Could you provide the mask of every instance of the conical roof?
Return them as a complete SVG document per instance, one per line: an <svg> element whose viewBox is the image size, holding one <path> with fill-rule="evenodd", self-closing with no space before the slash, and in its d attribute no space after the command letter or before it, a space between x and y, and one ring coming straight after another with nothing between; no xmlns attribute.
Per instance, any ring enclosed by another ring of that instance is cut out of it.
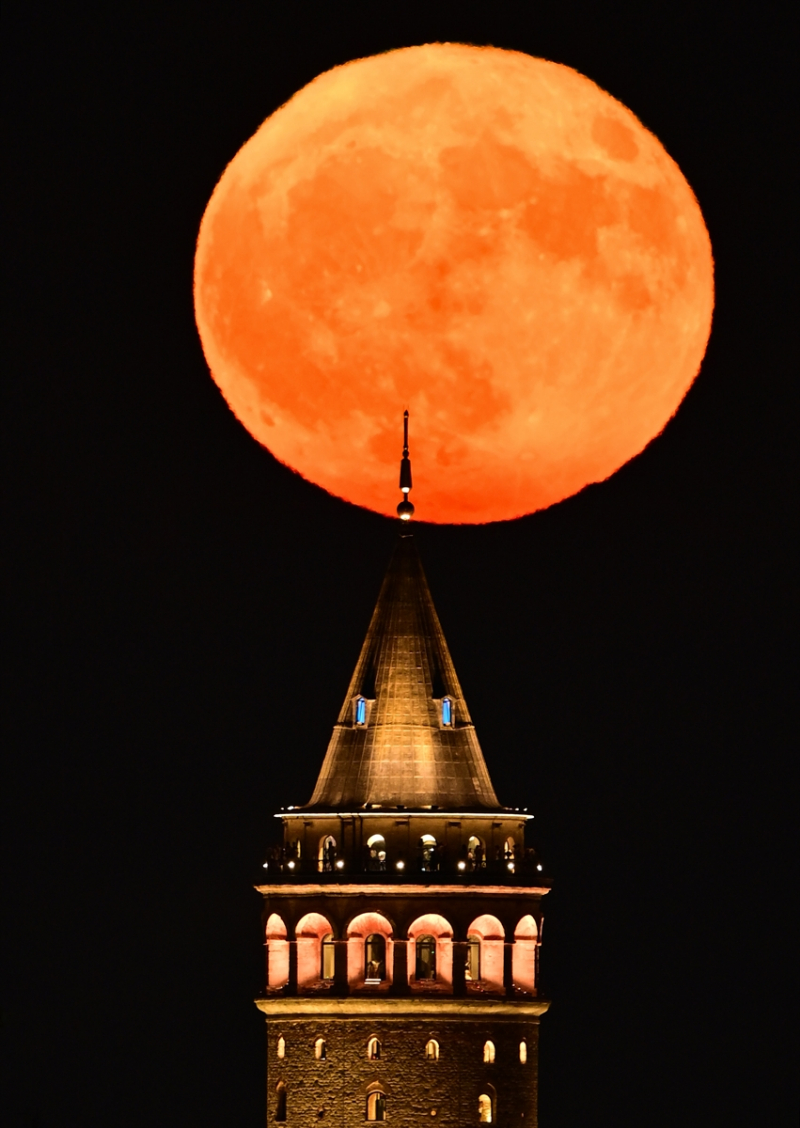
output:
<svg viewBox="0 0 800 1128"><path fill-rule="evenodd" d="M435 806L445 810L500 809L430 593L413 535L404 531L395 547L360 655L336 725L308 809L359 808L368 804L412 808ZM450 698L452 724L443 723L442 700ZM365 698L363 723L359 723L358 698Z"/></svg>

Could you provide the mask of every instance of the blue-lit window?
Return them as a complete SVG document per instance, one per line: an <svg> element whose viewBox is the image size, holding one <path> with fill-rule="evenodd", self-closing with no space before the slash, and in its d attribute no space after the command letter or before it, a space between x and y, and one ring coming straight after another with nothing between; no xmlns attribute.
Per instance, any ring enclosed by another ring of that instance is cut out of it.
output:
<svg viewBox="0 0 800 1128"><path fill-rule="evenodd" d="M444 698L442 702L442 721L443 725L448 726L452 724L452 701L448 698Z"/></svg>
<svg viewBox="0 0 800 1128"><path fill-rule="evenodd" d="M363 725L366 723L366 701L364 697L359 697L356 702L356 724Z"/></svg>

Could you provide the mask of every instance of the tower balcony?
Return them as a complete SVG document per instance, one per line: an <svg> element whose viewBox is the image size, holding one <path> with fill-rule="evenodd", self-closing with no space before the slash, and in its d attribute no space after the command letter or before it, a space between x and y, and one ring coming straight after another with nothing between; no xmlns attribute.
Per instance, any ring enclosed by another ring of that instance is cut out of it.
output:
<svg viewBox="0 0 800 1128"><path fill-rule="evenodd" d="M358 810L289 809L276 815L283 823L283 842L268 849L263 865L263 878L269 882L338 884L356 882L366 885L402 885L407 883L509 886L546 884L541 857L525 843L525 828L532 817L525 812L504 808L492 810L443 810L433 807L410 810L373 804Z"/></svg>
<svg viewBox="0 0 800 1128"><path fill-rule="evenodd" d="M401 886L410 884L476 886L549 887L549 881L534 851L509 858L487 859L477 862L456 857L431 860L419 850L408 859L401 857L394 860L355 859L335 856L326 859L298 857L281 847L276 847L273 855L263 864L261 880L271 884L332 886L355 883L367 886Z"/></svg>

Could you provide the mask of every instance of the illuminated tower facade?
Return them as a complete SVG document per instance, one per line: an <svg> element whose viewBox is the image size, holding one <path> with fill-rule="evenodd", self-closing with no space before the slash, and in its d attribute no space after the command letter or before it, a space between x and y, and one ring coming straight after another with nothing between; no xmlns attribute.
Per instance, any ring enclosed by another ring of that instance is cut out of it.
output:
<svg viewBox="0 0 800 1128"><path fill-rule="evenodd" d="M538 1021L549 1005L539 991L542 900L549 887L535 853L525 846L526 813L499 804L427 585L413 535L404 523L389 565L366 637L309 804L280 811L284 839L267 860L263 885L266 970L265 993L256 1003L267 1018L267 1123L356 1125L385 1120L404 1128L431 1122L454 1128L483 1123L537 1125ZM405 494L399 516L411 517L409 463L400 480Z"/></svg>

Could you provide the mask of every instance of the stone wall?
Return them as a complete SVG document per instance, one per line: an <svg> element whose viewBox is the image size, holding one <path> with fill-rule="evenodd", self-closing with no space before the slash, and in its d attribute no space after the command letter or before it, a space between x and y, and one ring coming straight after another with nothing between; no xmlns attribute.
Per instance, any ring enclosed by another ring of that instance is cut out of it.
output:
<svg viewBox="0 0 800 1128"><path fill-rule="evenodd" d="M277 1106L276 1087L281 1081L286 1087L287 1126L326 1124L344 1128L365 1124L368 1092L378 1084L386 1095L386 1122L399 1128L418 1128L424 1124L461 1128L480 1123L479 1096L486 1093L494 1102L492 1123L536 1126L538 1039L538 1019L526 1015L519 1018L390 1018L381 1014L373 1020L368 1018L268 1019L267 1124L275 1123ZM373 1035L381 1042L380 1060L368 1060L367 1045ZM439 1044L438 1060L426 1060L426 1045L431 1038ZM489 1040L495 1044L495 1062L484 1063L484 1045ZM315 1044L320 1037L325 1040L325 1060L315 1058ZM527 1062L520 1062L520 1041L526 1042ZM278 1038L284 1038L285 1057L278 1059Z"/></svg>

